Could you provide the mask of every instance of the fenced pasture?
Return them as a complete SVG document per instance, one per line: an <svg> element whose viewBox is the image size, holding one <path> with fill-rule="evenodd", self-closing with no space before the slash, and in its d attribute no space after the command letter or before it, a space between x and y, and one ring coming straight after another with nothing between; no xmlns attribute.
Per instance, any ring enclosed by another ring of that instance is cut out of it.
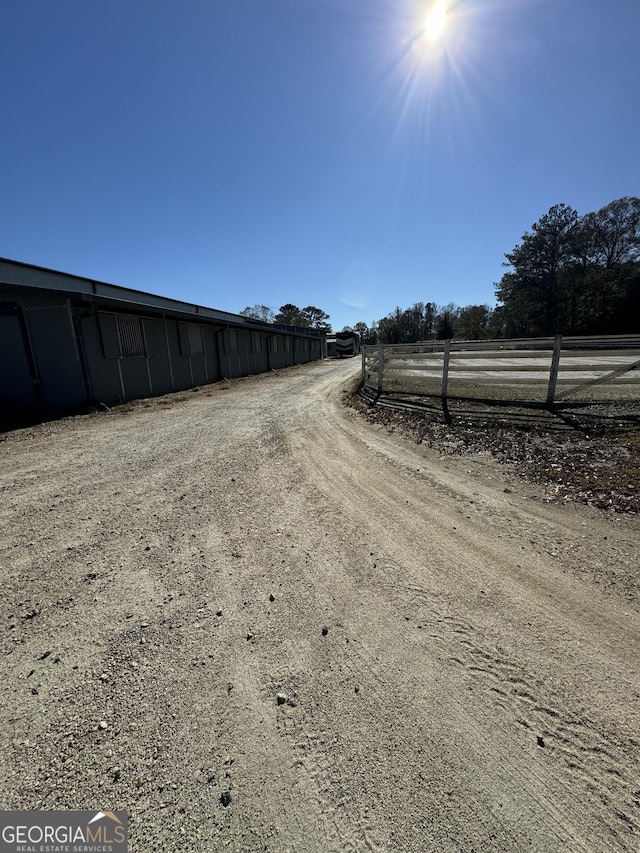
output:
<svg viewBox="0 0 640 853"><path fill-rule="evenodd" d="M626 336L576 337L557 337L479 341L436 341L412 344L364 346L362 353L363 386L378 393L397 392L442 397L540 403L549 405L598 400L640 400L640 335Z"/></svg>

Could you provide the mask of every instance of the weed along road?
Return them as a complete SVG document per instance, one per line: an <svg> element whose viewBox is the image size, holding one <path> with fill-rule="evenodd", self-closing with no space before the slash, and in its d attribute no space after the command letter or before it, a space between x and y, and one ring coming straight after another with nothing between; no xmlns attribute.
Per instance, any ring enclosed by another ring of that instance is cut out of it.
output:
<svg viewBox="0 0 640 853"><path fill-rule="evenodd" d="M538 493L483 456L449 457L371 424L342 400L361 366L352 360L319 363L5 434L0 442L0 536L2 671L0 792L3 809L126 809L132 851L490 851L636 851L639 843L639 628L637 586L640 557L639 519L586 507L545 504Z"/></svg>

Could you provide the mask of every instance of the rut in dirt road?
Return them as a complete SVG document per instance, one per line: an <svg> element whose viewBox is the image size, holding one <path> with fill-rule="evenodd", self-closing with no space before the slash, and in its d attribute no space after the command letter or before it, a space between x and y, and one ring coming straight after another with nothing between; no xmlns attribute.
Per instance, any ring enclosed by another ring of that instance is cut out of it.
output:
<svg viewBox="0 0 640 853"><path fill-rule="evenodd" d="M579 507L550 507L483 457L446 458L370 424L340 400L359 367L355 362L325 362L132 406L130 411L73 419L7 435L0 445L3 698L1 719L0 786L2 808L103 808L128 810L132 851L236 850L241 851L636 851L640 824L637 576L632 590L628 579L640 564L639 521Z"/></svg>

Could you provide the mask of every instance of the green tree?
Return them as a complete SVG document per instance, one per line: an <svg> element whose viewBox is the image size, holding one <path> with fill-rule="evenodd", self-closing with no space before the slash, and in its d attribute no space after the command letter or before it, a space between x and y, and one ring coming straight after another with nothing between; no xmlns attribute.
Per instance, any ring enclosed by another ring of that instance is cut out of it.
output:
<svg viewBox="0 0 640 853"><path fill-rule="evenodd" d="M455 335L464 339L471 340L478 340L486 338L491 318L491 308L486 305L472 305L466 306L460 309L457 317Z"/></svg>
<svg viewBox="0 0 640 853"><path fill-rule="evenodd" d="M450 339L457 335L456 330L457 322L460 310L453 302L443 306L435 306L434 315L434 328L437 339L442 340Z"/></svg>
<svg viewBox="0 0 640 853"><path fill-rule="evenodd" d="M610 203L596 212L587 214L582 221L582 298L579 307L582 333L627 333L638 329L640 318L634 309L636 302L634 295L637 285L638 263L640 259L640 199L633 197L624 197Z"/></svg>
<svg viewBox="0 0 640 853"><path fill-rule="evenodd" d="M454 334L453 325L453 319L450 312L445 310L439 317L437 325L437 336L438 340L445 340L453 338Z"/></svg>
<svg viewBox="0 0 640 853"><path fill-rule="evenodd" d="M363 327L362 336L362 342L369 345L378 344L378 321L373 321L370 327L367 324L363 322L356 323L354 327L357 331L361 327Z"/></svg>
<svg viewBox="0 0 640 853"><path fill-rule="evenodd" d="M310 324L308 320L297 306L291 303L287 303L279 308L279 311L275 318L275 322L279 324L303 327L309 327Z"/></svg>
<svg viewBox="0 0 640 853"><path fill-rule="evenodd" d="M308 306L302 309L292 303L287 303L279 308L279 312L275 317L275 322L281 324L330 331L329 315L320 309L314 306Z"/></svg>
<svg viewBox="0 0 640 853"><path fill-rule="evenodd" d="M435 332L434 324L435 320L436 306L431 302L426 302L424 310L424 332L423 336L424 340L429 340L433 339Z"/></svg>
<svg viewBox="0 0 640 853"><path fill-rule="evenodd" d="M307 306L300 312L302 317L306 320L309 327L320 330L330 331L331 327L328 321L330 319L329 315L317 307L311 306Z"/></svg>
<svg viewBox="0 0 640 853"><path fill-rule="evenodd" d="M487 332L486 336L488 339L505 338L511 336L506 333L505 325L504 308L501 306L496 306L491 312L487 327Z"/></svg>
<svg viewBox="0 0 640 853"><path fill-rule="evenodd" d="M497 297L504 307L508 325L519 334L550 335L562 330L566 319L566 303L571 297L570 290L576 279L561 275L565 266L576 261L579 230L579 217L574 209L564 204L554 206L532 226L532 232L523 234L522 242L505 256L512 271L505 274L495 289Z"/></svg>
<svg viewBox="0 0 640 853"><path fill-rule="evenodd" d="M368 340L369 334L369 327L364 321L360 321L355 323L353 327L354 331L360 336L361 343L365 344L370 342Z"/></svg>
<svg viewBox="0 0 640 853"><path fill-rule="evenodd" d="M401 343L401 327L398 320L402 313L398 307L396 314L392 313L386 317L380 319L378 323L378 340L384 343L393 344Z"/></svg>
<svg viewBox="0 0 640 853"><path fill-rule="evenodd" d="M257 305L257 304L252 307L248 306L239 312L240 315L270 323L275 322L275 313L270 307L263 305Z"/></svg>
<svg viewBox="0 0 640 853"><path fill-rule="evenodd" d="M640 199L636 197L624 197L610 203L596 212L584 215L582 225L590 250L590 259L598 265L608 269L618 268L625 264L640 260Z"/></svg>
<svg viewBox="0 0 640 853"><path fill-rule="evenodd" d="M612 313L609 331L613 334L640 334L640 262L626 264L622 267L620 280L621 288L621 295Z"/></svg>

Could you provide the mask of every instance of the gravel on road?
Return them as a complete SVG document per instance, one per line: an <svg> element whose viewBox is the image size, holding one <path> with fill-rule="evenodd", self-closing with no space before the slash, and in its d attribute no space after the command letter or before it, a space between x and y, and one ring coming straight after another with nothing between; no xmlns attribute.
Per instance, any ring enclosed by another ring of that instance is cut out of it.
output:
<svg viewBox="0 0 640 853"><path fill-rule="evenodd" d="M636 851L639 831L640 685L638 676L640 525L637 515L545 499L545 489L480 449L456 454L363 417L348 401L358 364L327 361L5 433L0 438L0 626L3 698L0 708L0 802L3 809L124 809L129 813L131 851L150 851L519 851Z"/></svg>

